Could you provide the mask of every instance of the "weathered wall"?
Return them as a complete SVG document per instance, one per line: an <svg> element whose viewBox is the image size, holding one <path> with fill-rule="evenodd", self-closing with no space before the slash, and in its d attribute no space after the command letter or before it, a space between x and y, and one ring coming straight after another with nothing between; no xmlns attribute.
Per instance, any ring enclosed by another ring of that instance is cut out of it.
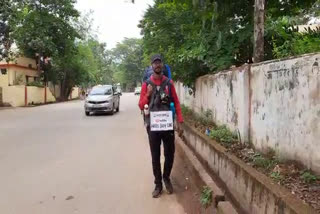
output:
<svg viewBox="0 0 320 214"><path fill-rule="evenodd" d="M9 104L13 107L24 106L26 101L28 105L29 104L41 104L45 102L45 88L27 86L25 87L27 81L26 76L29 77L28 81L31 82L35 80L33 79L39 77L38 71L36 69L36 64L34 59L20 57L9 63L2 61L0 63L0 68L8 70L6 75L0 74L0 85L3 89L3 102ZM56 101L49 88L47 88L47 102L52 102ZM27 96L25 95L27 91Z"/></svg>
<svg viewBox="0 0 320 214"><path fill-rule="evenodd" d="M219 125L227 125L231 130L240 134L242 141L248 141L249 117L248 119L249 107L249 72L248 74L249 66L242 66L244 67L237 68L230 71L226 71L213 75L208 75L198 78L196 82L196 87L195 96L189 95L189 88L183 87L181 83L176 84L179 97L183 104L192 108L196 112L201 114L208 110L211 112L213 120Z"/></svg>
<svg viewBox="0 0 320 214"><path fill-rule="evenodd" d="M6 103L7 103L14 107L23 106L25 105L25 86L8 86L2 88L3 92L3 102Z"/></svg>
<svg viewBox="0 0 320 214"><path fill-rule="evenodd" d="M29 86L27 88L27 94L28 92L27 99L27 103L30 104L37 104L44 103L44 88Z"/></svg>
<svg viewBox="0 0 320 214"><path fill-rule="evenodd" d="M320 54L316 54L294 59L264 63L252 66L251 71L251 88L252 92L251 105L251 140L256 148L263 150L270 148L274 149L282 157L287 159L298 160L302 162L309 167L320 172L320 72L319 68L320 58Z"/></svg>
<svg viewBox="0 0 320 214"><path fill-rule="evenodd" d="M7 103L11 105L12 107L16 107L25 106L25 101L26 87L27 89L27 104L42 104L44 103L44 99L45 89L43 88L31 86L26 86L28 87L22 86L8 86L2 88L3 92L3 103ZM56 100L50 91L48 87L47 89L47 102L55 102Z"/></svg>
<svg viewBox="0 0 320 214"><path fill-rule="evenodd" d="M36 63L34 59L22 57L19 57L14 60L9 62L4 61L0 61L0 68L7 69L8 79L9 86L10 85L22 85L26 84L26 76L32 77L28 79L32 82L34 77L38 77L39 75L36 69ZM21 76L19 84L15 81Z"/></svg>
<svg viewBox="0 0 320 214"><path fill-rule="evenodd" d="M12 66L7 69L8 70L9 80L9 85L15 85L15 84L18 80L18 79L22 80L18 83L21 85L25 85L26 83L26 76L33 77L37 77L39 76L37 72L37 71L30 69L23 68L17 67Z"/></svg>
<svg viewBox="0 0 320 214"><path fill-rule="evenodd" d="M6 75L1 74L1 71L0 74L0 87L4 87L8 86L8 74L4 74Z"/></svg>
<svg viewBox="0 0 320 214"><path fill-rule="evenodd" d="M71 99L74 99L79 98L79 88L77 87L73 87L71 94Z"/></svg>
<svg viewBox="0 0 320 214"><path fill-rule="evenodd" d="M182 104L187 105L195 111L199 113L211 110L212 114L212 119L219 125L224 124L234 131L240 133L241 140L246 142L251 141L257 149L264 151L270 148L275 150L280 158L299 161L308 167L320 173L320 67L320 54L303 55L298 58L293 58L266 62L249 66L245 66L213 75L208 75L198 78L196 82L196 91L194 97L188 94L189 89L183 86L179 83L176 84L177 92Z"/></svg>
<svg viewBox="0 0 320 214"><path fill-rule="evenodd" d="M47 102L56 102L56 98L55 97L50 90L48 86L47 89Z"/></svg>
<svg viewBox="0 0 320 214"><path fill-rule="evenodd" d="M179 82L176 82L175 85L176 91L180 101L180 103L193 109L194 109L193 107L195 104L195 99L193 95L191 95L192 90L189 88L185 86L183 86L183 84Z"/></svg>
<svg viewBox="0 0 320 214"><path fill-rule="evenodd" d="M10 64L12 63L27 67L30 67L31 65L31 68L35 69L37 68L35 59L28 58L24 57L20 57L16 58L13 62L9 62Z"/></svg>
<svg viewBox="0 0 320 214"><path fill-rule="evenodd" d="M30 104L40 104L44 103L45 96L45 88L36 87L32 86L28 86L27 89L27 103ZM46 90L47 96L47 102L54 102L56 101L54 97L48 87L47 88L47 92Z"/></svg>
<svg viewBox="0 0 320 214"><path fill-rule="evenodd" d="M0 61L0 65L14 64L26 67L30 67L31 65L31 68L36 69L36 63L35 59L24 57L20 57L22 56L18 57L13 60L8 62L4 60Z"/></svg>

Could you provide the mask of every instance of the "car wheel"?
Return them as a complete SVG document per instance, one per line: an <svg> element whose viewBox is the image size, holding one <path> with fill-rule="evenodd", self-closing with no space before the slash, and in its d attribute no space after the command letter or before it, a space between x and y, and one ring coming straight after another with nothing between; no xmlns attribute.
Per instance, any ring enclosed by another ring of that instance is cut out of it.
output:
<svg viewBox="0 0 320 214"><path fill-rule="evenodd" d="M88 116L90 116L90 112L86 111L85 110L85 115Z"/></svg>
<svg viewBox="0 0 320 214"><path fill-rule="evenodd" d="M114 113L114 105L112 108L112 112L111 110L110 115L113 115Z"/></svg>
<svg viewBox="0 0 320 214"><path fill-rule="evenodd" d="M119 102L118 104L118 108L117 106L116 112L119 112L120 104Z"/></svg>

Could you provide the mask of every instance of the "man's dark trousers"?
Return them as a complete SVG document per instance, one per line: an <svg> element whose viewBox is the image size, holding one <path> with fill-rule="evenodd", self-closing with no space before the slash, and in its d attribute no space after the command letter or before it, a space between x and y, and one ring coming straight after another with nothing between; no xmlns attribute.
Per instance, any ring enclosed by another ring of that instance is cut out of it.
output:
<svg viewBox="0 0 320 214"><path fill-rule="evenodd" d="M174 160L175 146L175 136L174 131L152 131L151 132L149 128L147 129L148 133L149 141L152 159L153 174L154 174L155 179L154 183L158 186L162 186L162 177L166 181L170 181L170 176ZM165 159L163 176L162 176L161 169L160 156L161 158L161 142L163 142Z"/></svg>

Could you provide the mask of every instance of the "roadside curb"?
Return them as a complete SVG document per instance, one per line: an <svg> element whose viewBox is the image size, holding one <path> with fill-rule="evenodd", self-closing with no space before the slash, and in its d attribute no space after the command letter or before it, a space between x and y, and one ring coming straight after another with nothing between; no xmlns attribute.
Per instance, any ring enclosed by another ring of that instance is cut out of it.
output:
<svg viewBox="0 0 320 214"><path fill-rule="evenodd" d="M20 108L31 108L45 106L56 104L65 103L69 103L79 101L83 101L82 99L76 98L75 99L63 101L59 101L43 103L39 104L32 104L25 106L15 106L17 107L10 106L6 106L4 107L0 106L0 111L3 110L15 109Z"/></svg>
<svg viewBox="0 0 320 214"><path fill-rule="evenodd" d="M201 163L191 150L183 141L177 134L176 137L176 141L182 149L184 152L186 156L192 164L195 169L198 173L200 177L207 187L208 186L212 191L212 197L213 201L212 201L215 208L219 208L219 204L220 206L220 210L231 210L235 211L231 213L227 212L223 212L221 211L219 212L223 214L226 213L231 214L235 214L237 213L230 203L225 201L225 191L222 190L213 180ZM221 203L225 203L221 205L220 205Z"/></svg>
<svg viewBox="0 0 320 214"><path fill-rule="evenodd" d="M0 111L3 110L14 109L16 107L0 107Z"/></svg>
<svg viewBox="0 0 320 214"><path fill-rule="evenodd" d="M49 102L45 103L37 104L31 104L27 106L21 106L21 108L29 108L38 107L51 105L56 104L69 103L78 101L82 101L81 99L77 98L74 99L62 101Z"/></svg>
<svg viewBox="0 0 320 214"><path fill-rule="evenodd" d="M237 212L233 207L230 202L225 202L227 201L223 202L222 202L218 204L218 214L237 214Z"/></svg>
<svg viewBox="0 0 320 214"><path fill-rule="evenodd" d="M207 170L215 176L213 178L226 191L226 195L230 200L238 211L242 213L264 213L281 214L285 213L306 214L317 213L312 207L295 196L284 187L277 184L270 178L259 172L231 153L224 147L204 134L200 132L194 127L187 122L186 122L180 126L183 133L182 138L184 142L196 156Z"/></svg>

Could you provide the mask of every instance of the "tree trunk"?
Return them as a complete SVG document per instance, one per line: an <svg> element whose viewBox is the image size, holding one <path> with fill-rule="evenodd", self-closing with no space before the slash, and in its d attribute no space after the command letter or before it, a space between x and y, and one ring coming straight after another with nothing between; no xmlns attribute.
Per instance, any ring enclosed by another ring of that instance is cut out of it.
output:
<svg viewBox="0 0 320 214"><path fill-rule="evenodd" d="M63 100L64 101L68 99L68 87L67 72L65 69L64 73L64 77L62 81L61 94L61 100Z"/></svg>
<svg viewBox="0 0 320 214"><path fill-rule="evenodd" d="M254 20L254 62L260 62L264 60L264 31L265 11L265 0L255 0Z"/></svg>

